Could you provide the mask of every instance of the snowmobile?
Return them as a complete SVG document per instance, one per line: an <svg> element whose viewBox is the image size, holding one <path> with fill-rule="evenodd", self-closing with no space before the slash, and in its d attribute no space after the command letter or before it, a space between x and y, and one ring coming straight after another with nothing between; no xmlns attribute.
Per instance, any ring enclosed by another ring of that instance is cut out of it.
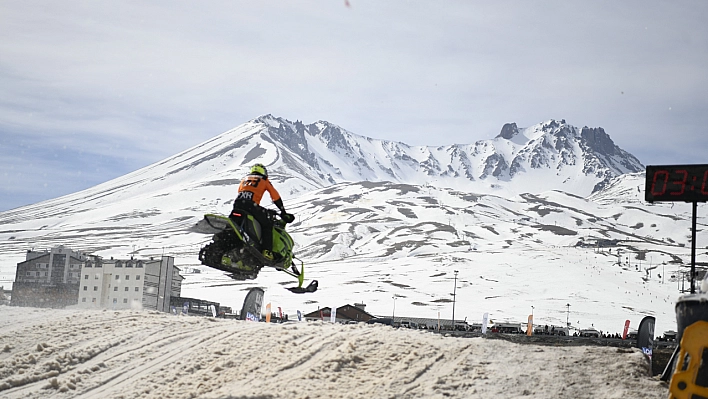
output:
<svg viewBox="0 0 708 399"><path fill-rule="evenodd" d="M273 226L272 232L273 236L272 247L273 259L270 260L263 256L260 241L262 231L260 223L250 214L243 210L235 210L228 216L213 214L206 214L191 230L198 233L213 234L212 241L203 247L199 253L199 259L203 265L227 272L231 278L238 280L246 280L255 279L261 269L265 266L272 267L293 277L298 280L298 286L286 288L295 293L305 293L316 292L318 285L317 280L313 280L304 288L304 263L293 255L294 242L285 229L286 224L293 221L294 217L290 214L281 214L270 209L266 209ZM294 260L298 260L300 264L299 270Z"/></svg>

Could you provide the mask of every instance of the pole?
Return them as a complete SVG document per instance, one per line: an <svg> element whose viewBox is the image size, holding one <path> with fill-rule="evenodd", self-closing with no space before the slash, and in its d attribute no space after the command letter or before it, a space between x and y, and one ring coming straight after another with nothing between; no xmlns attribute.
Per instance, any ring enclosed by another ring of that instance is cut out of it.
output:
<svg viewBox="0 0 708 399"><path fill-rule="evenodd" d="M397 299L395 295L391 298L393 298L393 310L391 326L392 324L392 327L395 323L395 303L396 299Z"/></svg>
<svg viewBox="0 0 708 399"><path fill-rule="evenodd" d="M570 305L569 303L565 306L567 306L567 323L566 323L568 328L570 327L569 318L569 309ZM569 331L568 332L569 334Z"/></svg>
<svg viewBox="0 0 708 399"><path fill-rule="evenodd" d="M694 201L692 204L692 232L691 255L691 294L695 294L695 268L696 246L696 238L697 206L697 202Z"/></svg>
<svg viewBox="0 0 708 399"><path fill-rule="evenodd" d="M455 313L456 293L456 281L458 272L456 269L454 272L455 281L455 285L453 293L453 303L452 320L452 324L453 332L455 329Z"/></svg>

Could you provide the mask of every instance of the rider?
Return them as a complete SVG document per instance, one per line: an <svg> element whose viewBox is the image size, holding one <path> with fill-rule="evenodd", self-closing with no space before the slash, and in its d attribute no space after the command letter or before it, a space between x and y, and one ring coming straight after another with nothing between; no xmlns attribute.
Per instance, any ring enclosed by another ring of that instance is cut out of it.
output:
<svg viewBox="0 0 708 399"><path fill-rule="evenodd" d="M260 206L260 201L265 191L268 191L271 199L281 212L281 215L287 215L281 198L278 192L273 186L268 178L268 174L264 165L257 163L251 167L250 172L240 183L238 190L238 194L234 203L234 211L237 209L242 209L249 212L261 224L262 237L261 242L263 250L262 252L264 257L269 260L273 260L272 245L272 222L267 213L265 208Z"/></svg>

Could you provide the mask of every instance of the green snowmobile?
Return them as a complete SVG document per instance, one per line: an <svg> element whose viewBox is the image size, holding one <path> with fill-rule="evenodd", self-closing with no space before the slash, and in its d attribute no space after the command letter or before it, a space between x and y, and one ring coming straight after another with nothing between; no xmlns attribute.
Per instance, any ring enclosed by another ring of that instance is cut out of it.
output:
<svg viewBox="0 0 708 399"><path fill-rule="evenodd" d="M265 258L262 253L261 242L262 230L259 222L251 215L243 211L233 211L230 216L214 214L208 214L191 229L195 232L209 234L214 234L211 242L202 248L199 253L199 259L203 265L227 272L232 279L243 280L255 279L263 266L272 267L293 277L298 280L298 286L288 288L291 292L298 293L316 292L318 284L316 279L304 288L304 263L293 256L294 241L285 229L286 224L295 218L289 214L281 215L276 211L268 210L268 215L273 225L272 233L273 237L271 251L274 255L272 260ZM295 263L296 258L300 263L300 269ZM287 220L283 219L285 215Z"/></svg>

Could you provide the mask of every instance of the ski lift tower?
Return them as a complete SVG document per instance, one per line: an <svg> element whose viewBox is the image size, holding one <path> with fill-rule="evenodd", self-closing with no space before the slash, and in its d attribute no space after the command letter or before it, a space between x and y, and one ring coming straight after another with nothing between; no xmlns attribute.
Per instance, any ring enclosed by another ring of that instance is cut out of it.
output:
<svg viewBox="0 0 708 399"><path fill-rule="evenodd" d="M691 273L691 294L695 293L696 264L695 260L696 254L696 234L697 202L708 202L708 165L678 165L646 166L646 179L645 200L650 203L657 202L685 202L692 203Z"/></svg>

